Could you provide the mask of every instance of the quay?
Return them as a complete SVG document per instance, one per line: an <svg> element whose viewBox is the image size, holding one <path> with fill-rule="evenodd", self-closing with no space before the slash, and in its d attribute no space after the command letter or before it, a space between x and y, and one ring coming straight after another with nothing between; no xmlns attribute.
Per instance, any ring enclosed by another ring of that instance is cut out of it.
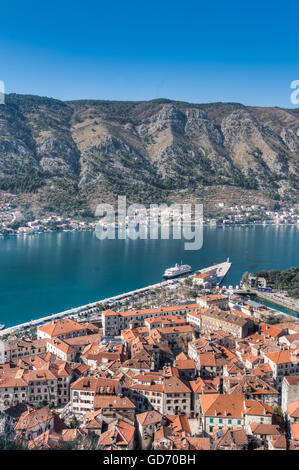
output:
<svg viewBox="0 0 299 470"><path fill-rule="evenodd" d="M201 269L202 270L197 271L198 273L215 274L217 281L216 281L218 285L220 285L224 279L230 269L232 264L229 260L229 257L225 262L221 263L205 268Z"/></svg>
<svg viewBox="0 0 299 470"><path fill-rule="evenodd" d="M81 306L77 307L58 313L47 316L21 324L4 329L0 331L0 337L5 335L14 333L24 329L31 328L56 319L60 319L66 317L71 317L79 314L80 313L88 312L92 313L98 310L99 306L121 300L125 298L133 296L140 293L145 293L146 291L153 290L157 288L163 287L169 284L169 280L131 291L126 293L119 294L113 297L107 298Z"/></svg>
<svg viewBox="0 0 299 470"><path fill-rule="evenodd" d="M108 298L107 298L81 306L70 309L59 313L53 314L34 320L4 329L0 331L0 338L3 336L19 332L23 330L38 326L56 319L75 316L81 313L94 313L98 311L98 307L107 304L119 301L133 296L137 294L140 294L163 287L165 287L173 282L172 280L164 280L164 281L128 292L124 293ZM232 263L230 263L228 259L226 262L218 264L195 271L198 273L206 273L215 271L218 284L223 280L230 268ZM194 277L194 272L175 280L183 279L187 277Z"/></svg>

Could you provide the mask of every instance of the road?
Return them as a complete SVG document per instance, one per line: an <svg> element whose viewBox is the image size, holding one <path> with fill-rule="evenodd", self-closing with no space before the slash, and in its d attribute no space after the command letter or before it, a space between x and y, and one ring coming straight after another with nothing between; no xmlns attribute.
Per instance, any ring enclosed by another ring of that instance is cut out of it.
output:
<svg viewBox="0 0 299 470"><path fill-rule="evenodd" d="M250 289L250 291L257 295L257 296L269 301L277 305L282 306L299 313L299 300L287 297L284 294L280 293L273 293L261 292L255 289Z"/></svg>

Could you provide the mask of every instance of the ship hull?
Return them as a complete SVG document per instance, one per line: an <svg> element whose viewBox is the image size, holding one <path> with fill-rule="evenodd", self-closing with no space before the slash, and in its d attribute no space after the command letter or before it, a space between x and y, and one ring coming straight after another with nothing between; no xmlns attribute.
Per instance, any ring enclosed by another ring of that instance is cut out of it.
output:
<svg viewBox="0 0 299 470"><path fill-rule="evenodd" d="M193 271L191 270L189 271L184 271L186 272L170 275L165 275L164 273L163 278L166 279L170 279L177 278L183 276L187 274L189 274Z"/></svg>

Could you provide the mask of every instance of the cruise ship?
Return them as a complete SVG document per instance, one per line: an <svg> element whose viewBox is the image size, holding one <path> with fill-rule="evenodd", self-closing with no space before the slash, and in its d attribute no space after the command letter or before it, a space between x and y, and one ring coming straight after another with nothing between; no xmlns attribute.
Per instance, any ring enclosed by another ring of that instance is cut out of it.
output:
<svg viewBox="0 0 299 470"><path fill-rule="evenodd" d="M165 279L169 279L177 277L182 275L187 274L192 272L192 269L190 265L182 265L175 264L175 266L170 268L167 268L164 273L163 276Z"/></svg>

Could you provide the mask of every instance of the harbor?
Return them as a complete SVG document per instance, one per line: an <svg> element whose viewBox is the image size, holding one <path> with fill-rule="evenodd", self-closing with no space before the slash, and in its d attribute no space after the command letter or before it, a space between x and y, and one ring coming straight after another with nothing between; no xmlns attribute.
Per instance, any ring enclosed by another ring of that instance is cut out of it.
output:
<svg viewBox="0 0 299 470"><path fill-rule="evenodd" d="M120 294L93 302L77 307L73 308L54 314L49 315L44 317L26 322L18 325L3 329L0 332L0 337L13 334L24 330L39 326L45 323L58 319L77 316L84 313L90 313L90 314L99 312L102 308L112 303L133 297L139 294L144 294L149 291L169 286L174 282L169 279L161 282ZM196 273L208 273L215 272L217 276L217 284L221 283L231 267L232 263L227 260L226 262L218 264L197 270ZM193 277L195 273L189 273L177 279L184 279L188 277Z"/></svg>
<svg viewBox="0 0 299 470"><path fill-rule="evenodd" d="M119 294L134 291L163 281L162 276L165 269L182 260L184 264L192 265L193 270L215 266L220 261L224 261L229 257L232 267L220 285L233 286L239 285L241 277L245 271L255 272L262 269L277 269L282 270L299 263L299 251L297 254L297 229L286 228L282 229L257 227L249 230L242 228L214 228L204 227L204 245L199 251L185 251L183 240L105 240L99 241L91 231L79 232L47 233L39 237L10 237L1 241L0 254L1 258L0 285L0 323L5 324L7 328L22 324L60 312L76 309L89 303L97 303L99 299L109 299ZM288 249L284 252L286 245Z"/></svg>
<svg viewBox="0 0 299 470"><path fill-rule="evenodd" d="M18 334L52 321L68 317L78 320L92 321L101 320L101 312L103 309L110 308L116 303L122 303L132 301L139 296L143 294L145 295L160 289L175 289L177 285L182 283L187 279L191 279L202 274L207 274L214 279L212 290L218 291L232 298L239 298L250 296L254 296L263 298L267 301L275 303L272 299L269 299L269 293L265 299L265 293L258 292L253 289L243 289L236 285L235 288L231 285L227 287L221 285L233 265L228 257L226 261L186 273L183 268L180 274L176 273L173 277L165 279L163 281L109 297L92 302L49 315L13 326L6 328L2 323L0 331L0 338L14 334ZM295 312L292 314L278 310L268 305L268 310L272 312L275 316L281 314L289 318L296 316ZM255 304L255 302L249 301L244 302L250 304ZM167 268L166 272L173 269L175 268ZM179 265L174 269L180 269Z"/></svg>

